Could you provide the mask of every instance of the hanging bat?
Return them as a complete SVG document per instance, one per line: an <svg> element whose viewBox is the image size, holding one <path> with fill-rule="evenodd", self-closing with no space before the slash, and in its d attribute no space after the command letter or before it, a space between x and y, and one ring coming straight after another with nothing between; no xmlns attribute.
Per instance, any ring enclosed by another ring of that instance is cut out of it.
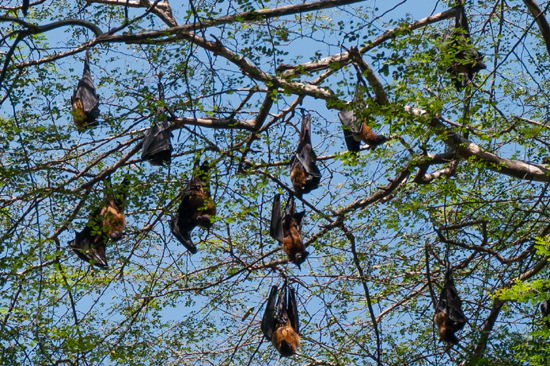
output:
<svg viewBox="0 0 550 366"><path fill-rule="evenodd" d="M185 190L183 197L177 212L173 216L170 222L170 228L173 235L193 254L197 253L197 248L193 243L190 236L191 231L197 226L210 229L213 224L213 218L216 213L215 202L211 199L211 195L208 180L209 163L206 161L199 167L198 162L195 162L191 179Z"/></svg>
<svg viewBox="0 0 550 366"><path fill-rule="evenodd" d="M301 236L301 231L302 221L306 211L295 213L295 204L293 196L290 196L285 209L284 215L281 214L280 194L276 194L274 198L272 210L272 215L270 229L270 235L281 244L283 249L287 255L289 261L295 264L301 269L301 265L306 259L309 253L307 252Z"/></svg>
<svg viewBox="0 0 550 366"><path fill-rule="evenodd" d="M296 152L290 162L290 176L295 192L299 197L312 191L313 190L318 188L321 178L321 174L316 165L316 155L312 148L311 141L311 118L309 114L302 118L301 130L299 142Z"/></svg>
<svg viewBox="0 0 550 366"><path fill-rule="evenodd" d="M300 344L299 325L299 321L295 296L295 291L292 287L288 288L286 281L283 288L277 299L277 304L275 304L278 290L278 286L272 286L261 324L261 329L264 335L275 347L282 357L289 357L295 354ZM287 298L287 287L289 293Z"/></svg>
<svg viewBox="0 0 550 366"><path fill-rule="evenodd" d="M452 344L458 344L459 340L455 335L455 333L463 328L467 320L462 310L462 301L459 296L455 287L452 272L450 261L446 258L446 265L445 280L443 288L441 292L439 301L436 307L436 312L434 317L434 321L438 328L440 340Z"/></svg>
<svg viewBox="0 0 550 366"><path fill-rule="evenodd" d="M352 108L351 110L344 110L338 113L343 128L345 141L348 151L356 153L360 151L360 142L362 141L367 144L373 149L383 144L389 140L385 135L377 135L368 125L368 118L364 118L359 122L355 116L355 112ZM363 100L363 94L360 90L360 85L358 82L352 103L352 106L359 106L363 109L368 109Z"/></svg>
<svg viewBox="0 0 550 366"><path fill-rule="evenodd" d="M455 59L446 70L450 73L456 89L460 92L468 83L472 82L479 71L486 68L486 65L483 63L484 55L476 50L471 43L468 23L464 7L460 6L456 8L454 30L445 32L443 36L441 49L447 52L455 52Z"/></svg>
<svg viewBox="0 0 550 366"><path fill-rule="evenodd" d="M76 90L71 98L73 120L80 133L87 128L98 126L97 118L99 117L99 100L93 83L89 66L89 48L86 52L83 75L79 82Z"/></svg>
<svg viewBox="0 0 550 366"><path fill-rule="evenodd" d="M546 319L550 314L550 300L544 300L540 305L540 309L543 320L546 326L546 327L550 329L550 320Z"/></svg>
<svg viewBox="0 0 550 366"><path fill-rule="evenodd" d="M123 232L126 222L124 214L124 210L129 184L128 178L125 178L115 193L113 193L109 179L105 180L104 198L101 207L96 209L91 213L89 221L81 232L76 232L75 239L69 242L69 245L82 261L90 262L99 267L104 268L108 266L106 259L106 245L109 239L115 241L119 241L123 236Z"/></svg>
<svg viewBox="0 0 550 366"><path fill-rule="evenodd" d="M25 17L27 16L28 11L30 4L30 0L23 0L22 3L22 12Z"/></svg>
<svg viewBox="0 0 550 366"><path fill-rule="evenodd" d="M144 160L148 160L151 165L158 166L166 164L170 164L171 160L172 147L170 139L172 135L169 128L164 108L158 108L155 124L146 132L144 139L141 158Z"/></svg>

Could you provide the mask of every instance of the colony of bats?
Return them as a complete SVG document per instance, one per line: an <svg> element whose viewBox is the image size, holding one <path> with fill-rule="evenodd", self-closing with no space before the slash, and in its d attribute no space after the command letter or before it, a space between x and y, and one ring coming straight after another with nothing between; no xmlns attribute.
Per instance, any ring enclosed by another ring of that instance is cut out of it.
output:
<svg viewBox="0 0 550 366"><path fill-rule="evenodd" d="M270 234L274 240L279 242L290 263L297 265L299 270L308 256L301 232L302 225L306 211L296 212L295 196L300 198L318 188L321 180L321 173L316 164L316 157L311 140L311 115L303 115L301 123L301 130L296 151L290 161L290 177L293 189L289 194L284 211L281 211L281 194L275 194L273 201ZM69 245L79 258L101 268L107 267L106 251L108 240L117 241L122 238L125 224L124 210L129 181L125 178L116 190L112 189L109 178L105 180L104 201L89 216L89 221L83 230L77 233ZM170 220L170 230L180 243L193 254L198 250L191 238L191 232L197 225L209 230L214 223L216 208L209 185L209 163L196 161L190 174L191 178L181 196L179 207ZM295 289L285 280L280 293L277 286L273 286L270 292L261 324L261 329L266 339L270 340L281 356L288 357L296 353L300 343L298 312ZM482 55L471 44L467 20L464 8L460 7L456 10L455 27L442 36L441 51L455 53L455 59L447 69L456 88L459 92L473 81L479 71L486 68ZM351 107L339 113L347 148L350 152L359 153L362 141L372 149L389 141L386 136L376 134L369 125L368 105L363 92L366 88L359 79ZM459 340L455 334L465 326L467 319L462 310L462 302L456 289L452 275L452 266L447 258L443 286L435 310L434 323L437 327L440 340L450 345L458 344ZM71 100L75 125L80 132L98 125L99 101L92 79L89 66L89 51L86 51L83 75ZM151 127L145 134L142 147L142 159L153 165L170 164L172 151L170 126L167 120L165 107L158 109ZM546 318L550 312L550 300L541 303L541 314ZM546 323L550 328L550 320L546 319ZM162 100L163 94L160 86Z"/></svg>

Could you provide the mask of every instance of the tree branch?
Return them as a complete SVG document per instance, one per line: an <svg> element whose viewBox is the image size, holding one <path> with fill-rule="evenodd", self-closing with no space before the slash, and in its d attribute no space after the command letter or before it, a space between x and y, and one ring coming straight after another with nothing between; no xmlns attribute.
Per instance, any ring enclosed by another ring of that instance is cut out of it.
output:
<svg viewBox="0 0 550 366"><path fill-rule="evenodd" d="M386 30L381 36L361 47L359 51L361 55L371 49L376 47L385 42L399 35L408 33L412 31L440 21L454 17L456 13L456 8L452 8L438 14L424 18L418 21L390 30ZM287 70L282 74L285 78L306 72L310 72L323 70L329 68L330 64L335 63L339 63L341 67L337 68L339 69L351 62L351 55L347 52L342 53L326 57L317 61L309 62L294 66L285 66L278 71ZM330 70L326 72L331 73L334 71Z"/></svg>
<svg viewBox="0 0 550 366"><path fill-rule="evenodd" d="M550 55L550 26L546 18L543 14L543 12L535 0L523 0L529 11L536 21L544 41L547 49L548 54Z"/></svg>
<svg viewBox="0 0 550 366"><path fill-rule="evenodd" d="M413 115L420 116L428 119L425 123L430 126L436 135L442 138L442 141L456 152L460 157L465 159L472 158L477 161L485 163L486 168L495 172L524 180L528 180L544 182L550 182L550 171L542 164L535 164L504 158L492 153L486 151L474 143L461 136L445 126L437 117L427 117L427 112L425 111L406 106L405 111Z"/></svg>

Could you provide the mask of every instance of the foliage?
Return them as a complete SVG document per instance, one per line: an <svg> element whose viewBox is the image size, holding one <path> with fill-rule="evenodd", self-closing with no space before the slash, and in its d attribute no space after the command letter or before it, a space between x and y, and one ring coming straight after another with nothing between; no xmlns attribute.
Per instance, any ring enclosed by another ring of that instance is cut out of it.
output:
<svg viewBox="0 0 550 366"><path fill-rule="evenodd" d="M535 18L533 2L466 2L472 46L484 54L486 66L465 89L457 91L447 70L461 60L442 43L440 35L453 27L457 2L324 0L314 3L246 0L162 1L91 0L87 1L33 1L25 18L19 1L0 5L2 28L0 93L0 365L269 365L280 357L262 336L259 326L270 287L287 279L298 288L302 342L298 355L277 362L284 365L431 365L435 364L494 365L544 365L549 356L548 335L537 310L538 302L548 299L549 169L548 99L549 28ZM310 255L299 272L269 234L273 194L290 192L289 162L297 146L301 119L307 113L312 115L313 145L322 174L321 187L297 201L306 214L302 234ZM67 245L102 202L107 177L117 186L126 175L131 181L123 240L107 244L108 269L102 270L80 260ZM196 228L191 235L200 252L191 256L170 233L169 221L189 180L195 159L213 162L209 183L218 209L212 230ZM454 277L469 322L459 335L460 345L448 348L438 341L432 320L447 256L454 266ZM368 110L359 112L374 130L392 138L387 144L355 154L347 152L338 115L354 97L358 69L367 85ZM89 47L92 76L100 98L100 126L79 133L72 120L70 98L81 76L84 53ZM167 108L173 136L172 164L162 167L151 166L140 158L142 140L160 105Z"/></svg>

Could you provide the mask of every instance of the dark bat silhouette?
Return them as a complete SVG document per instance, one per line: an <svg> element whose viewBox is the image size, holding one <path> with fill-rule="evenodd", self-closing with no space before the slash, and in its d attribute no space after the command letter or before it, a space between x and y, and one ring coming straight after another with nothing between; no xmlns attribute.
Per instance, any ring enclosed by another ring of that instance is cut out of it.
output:
<svg viewBox="0 0 550 366"><path fill-rule="evenodd" d="M545 319L550 315L550 300L545 300L541 302L540 307L541 314L546 327L550 329L550 320Z"/></svg>
<svg viewBox="0 0 550 366"><path fill-rule="evenodd" d="M23 0L22 3L22 12L25 17L27 16L28 11L30 4L30 0Z"/></svg>
<svg viewBox="0 0 550 366"><path fill-rule="evenodd" d="M97 126L98 124L97 119L99 116L99 100L93 83L89 66L89 49L86 51L83 75L79 82L76 90L71 98L73 120L80 133L87 128Z"/></svg>
<svg viewBox="0 0 550 366"><path fill-rule="evenodd" d="M358 107L362 109L367 109L367 108L364 96L360 89L360 83L358 83L356 89L354 97L351 105L355 109L344 110L338 113L343 128L345 141L349 152L360 152L360 142L362 141L369 145L373 149L389 140L385 135L377 135L368 125L368 119L364 117L361 121L356 118L354 110Z"/></svg>
<svg viewBox="0 0 550 366"><path fill-rule="evenodd" d="M462 301L459 296L455 287L452 272L450 261L447 258L446 263L445 282L441 292L439 301L436 307L436 312L434 317L434 321L437 326L440 339L445 342L453 344L458 344L459 340L455 335L455 333L463 328L467 321L467 319L462 310Z"/></svg>
<svg viewBox="0 0 550 366"><path fill-rule="evenodd" d="M170 139L172 135L169 126L163 106L162 108L158 108L155 123L146 133L144 139L141 158L148 161L152 165L158 166L159 165L170 164L171 160L172 147Z"/></svg>
<svg viewBox="0 0 550 366"><path fill-rule="evenodd" d="M69 245L82 261L91 262L98 267L103 268L108 266L106 258L106 245L109 239L114 241L118 241L122 238L126 220L123 213L129 184L128 178L125 178L115 193L113 193L109 179L105 180L105 184L104 199L102 205L91 213L90 218L84 229L80 232L76 232L75 239L69 242Z"/></svg>
<svg viewBox="0 0 550 366"><path fill-rule="evenodd" d="M486 65L483 63L484 55L476 50L473 46L471 42L468 23L464 7L460 6L456 8L455 22L455 26L453 30L447 31L443 35L441 48L444 52L455 53L455 59L446 70L450 73L456 89L460 92L468 83L472 82L479 71L486 68Z"/></svg>
<svg viewBox="0 0 550 366"><path fill-rule="evenodd" d="M300 197L304 194L306 194L318 188L321 178L321 174L316 165L316 155L312 148L311 141L311 118L309 114L302 118L300 138L296 152L290 162L290 177L296 194Z"/></svg>
<svg viewBox="0 0 550 366"><path fill-rule="evenodd" d="M300 344L299 325L299 321L294 289L286 284L286 280L283 288L277 299L277 303L275 306L278 290L278 286L272 286L261 324L261 328L264 335L275 347L282 357L289 357L295 354ZM288 300L287 297L287 287L288 289Z"/></svg>
<svg viewBox="0 0 550 366"><path fill-rule="evenodd" d="M290 196L285 209L284 215L281 215L280 194L276 194L274 198L272 211L272 215L270 229L270 235L281 244L283 249L287 255L290 262L296 264L300 270L301 265L306 259L309 253L307 252L301 236L301 231L302 221L306 211L295 213L295 204L293 196Z"/></svg>
<svg viewBox="0 0 550 366"><path fill-rule="evenodd" d="M200 167L196 161L194 165L192 178L186 188L181 202L177 212L173 216L170 222L170 227L171 231L176 238L193 254L197 253L197 248L193 243L190 236L191 232L196 226L200 226L206 229L210 229L213 224L213 217L216 213L215 202L211 199L211 195L208 180L209 163L206 160Z"/></svg>

